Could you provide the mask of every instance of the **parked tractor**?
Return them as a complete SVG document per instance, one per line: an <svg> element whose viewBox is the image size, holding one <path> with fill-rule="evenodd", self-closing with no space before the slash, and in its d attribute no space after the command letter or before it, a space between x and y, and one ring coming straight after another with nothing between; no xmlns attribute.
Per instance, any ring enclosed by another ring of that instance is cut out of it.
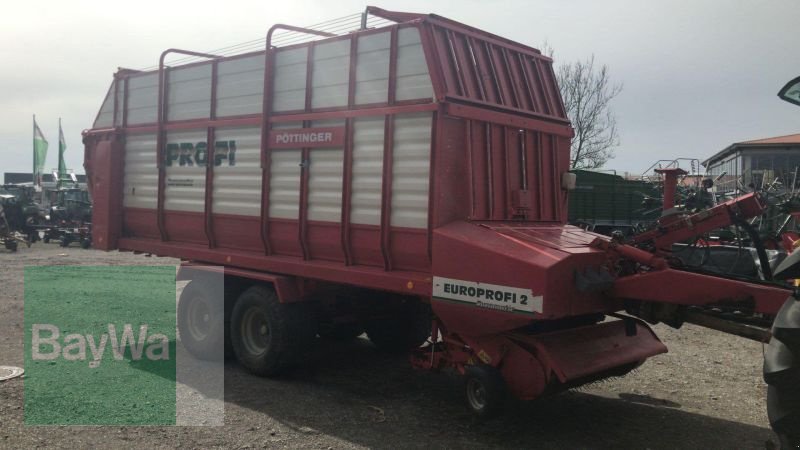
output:
<svg viewBox="0 0 800 450"><path fill-rule="evenodd" d="M17 207L17 199L14 195L4 192L0 192L0 244L6 249L16 253L20 242L30 246L30 242L24 234L16 230L12 224L14 219L10 222L7 216L7 208L14 212Z"/></svg>
<svg viewBox="0 0 800 450"><path fill-rule="evenodd" d="M25 236L27 241L33 243L40 239L38 233L41 224L45 222L45 214L43 214L40 207L34 200L35 196L34 187L31 185L17 184L5 184L0 189L0 193L6 195L4 202L5 215L10 229Z"/></svg>
<svg viewBox="0 0 800 450"><path fill-rule="evenodd" d="M43 240L46 244L51 241L58 241L62 247L68 247L71 243L78 242L83 249L91 247L91 229L92 207L88 192L79 188L62 188L48 193L53 197L50 203L49 213L46 218L47 222L43 232Z"/></svg>
<svg viewBox="0 0 800 450"><path fill-rule="evenodd" d="M435 15L394 12L368 6L358 29L341 31L274 25L266 35L265 51L229 57L170 48L161 55L157 71L117 71L92 128L84 133L85 165L93 200L92 239L97 249L145 252L189 261L177 276L224 267L224 305L218 305L201 279L190 280L179 301L178 322L183 345L199 358L207 357L221 341L244 368L261 376L274 376L299 363L318 335L348 337L364 331L375 346L390 351L409 350L413 366L426 371L452 370L463 376L466 405L480 417L500 413L507 393L526 401L632 370L666 349L649 324L697 324L766 343L764 365L770 422L785 446L800 444L800 302L794 288L783 279L800 278L800 254L794 253L773 271L762 249L757 252L764 280L747 279L687 265L673 254L673 245L694 242L716 229L742 224L765 211L764 196L753 192L698 211L676 208L676 172L665 171L662 211L656 227L632 236L603 236L567 224L568 194L575 186L575 176L569 172L569 149L573 131L565 112L550 58L523 44ZM196 57L192 64L168 65L169 56ZM222 311L213 318L196 311Z"/></svg>

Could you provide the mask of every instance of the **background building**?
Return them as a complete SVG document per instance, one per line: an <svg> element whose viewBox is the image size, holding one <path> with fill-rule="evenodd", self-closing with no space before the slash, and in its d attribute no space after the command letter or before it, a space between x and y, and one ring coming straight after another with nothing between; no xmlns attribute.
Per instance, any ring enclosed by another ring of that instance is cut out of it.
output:
<svg viewBox="0 0 800 450"><path fill-rule="evenodd" d="M800 165L800 134L788 135L741 142L732 144L706 160L702 164L710 178L720 178L715 184L717 192L728 192L735 191L737 187L741 190L750 190L752 186L759 187L763 185L773 183L775 179L785 187L792 190L792 185L800 186L800 174L797 169Z"/></svg>

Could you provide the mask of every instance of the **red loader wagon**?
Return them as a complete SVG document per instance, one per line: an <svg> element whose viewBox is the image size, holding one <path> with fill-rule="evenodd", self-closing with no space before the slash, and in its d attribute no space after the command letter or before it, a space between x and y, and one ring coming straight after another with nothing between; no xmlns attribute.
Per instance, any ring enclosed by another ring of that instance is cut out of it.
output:
<svg viewBox="0 0 800 450"><path fill-rule="evenodd" d="M498 413L507 392L526 400L610 376L626 374L650 357L668 351L646 323L694 323L765 342L770 422L786 445L798 443L800 427L800 306L788 285L775 282L765 256L765 281L739 280L690 270L670 255L671 246L760 214L765 202L753 193L695 214L673 209L675 171L666 172L665 212L656 229L631 239L609 238L566 225L568 192L575 184L569 169L570 128L549 58L538 50L439 16L394 12L368 7L359 29L342 34L275 24L266 36L266 50L226 57L174 49L163 52L157 71L118 70L93 126L84 133L85 165L93 198L93 243L98 249L143 252L179 258L198 271L205 266L225 266L225 330L207 329L187 311L207 300L199 280L188 284L180 301L178 318L185 346L198 356L219 339L247 370L270 377L302 359L303 350L317 338L367 337L382 350L410 351L413 366L429 370L454 369L464 375L467 405L481 417ZM784 278L799 276L792 256L776 273ZM169 54L191 55L196 62L166 66Z"/></svg>

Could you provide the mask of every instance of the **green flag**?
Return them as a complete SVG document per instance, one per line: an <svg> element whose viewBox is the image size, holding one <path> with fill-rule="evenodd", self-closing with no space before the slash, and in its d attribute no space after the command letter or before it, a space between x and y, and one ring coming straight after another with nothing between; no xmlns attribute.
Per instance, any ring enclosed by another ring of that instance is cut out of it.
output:
<svg viewBox="0 0 800 450"><path fill-rule="evenodd" d="M34 137L33 141L34 173L34 184L41 185L41 174L44 169L45 161L48 147L48 143L46 139L37 124L34 115Z"/></svg>
<svg viewBox="0 0 800 450"><path fill-rule="evenodd" d="M61 125L61 121L59 118L59 151L58 180L59 185L63 179L64 181L67 177L67 168L64 159L64 153L66 149L66 144Z"/></svg>

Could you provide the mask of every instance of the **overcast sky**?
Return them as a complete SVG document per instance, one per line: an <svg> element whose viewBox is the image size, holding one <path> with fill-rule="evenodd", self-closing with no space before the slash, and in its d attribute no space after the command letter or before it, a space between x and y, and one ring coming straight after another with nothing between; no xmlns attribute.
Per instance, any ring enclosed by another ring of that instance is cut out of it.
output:
<svg viewBox="0 0 800 450"><path fill-rule="evenodd" d="M704 159L733 142L800 132L800 108L777 99L776 93L788 80L800 75L800 5L795 0L765 1L549 1L457 1L377 0L372 4L388 9L425 13L436 13L538 48L546 41L554 48L556 63L596 56L597 61L608 65L613 79L625 86L613 104L618 120L621 142L607 168L640 173L658 159L688 157ZM207 6L205 2L168 0L124 2L62 1L6 2L0 23L0 171L31 171L32 123L33 113L50 143L46 169L57 166L57 120L61 116L67 143L67 165L83 174L81 131L91 125L117 67L143 68L156 64L161 50L172 47L205 51L260 38L273 23L308 25L359 12L366 4L352 0L228 1Z"/></svg>

